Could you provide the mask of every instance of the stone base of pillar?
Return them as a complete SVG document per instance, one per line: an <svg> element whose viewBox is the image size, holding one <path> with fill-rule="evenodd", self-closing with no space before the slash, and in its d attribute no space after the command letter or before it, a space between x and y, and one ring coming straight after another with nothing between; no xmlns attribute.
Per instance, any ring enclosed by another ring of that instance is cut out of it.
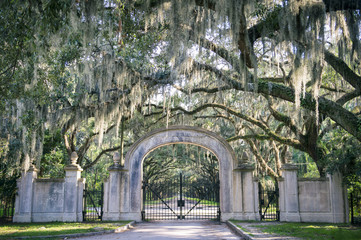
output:
<svg viewBox="0 0 361 240"><path fill-rule="evenodd" d="M239 213L235 212L237 213L233 213L231 219L237 220L252 221L260 221L260 217L258 213Z"/></svg>
<svg viewBox="0 0 361 240"><path fill-rule="evenodd" d="M233 219L234 215L233 213L221 213L221 220L222 222L226 222L228 220Z"/></svg>
<svg viewBox="0 0 361 240"><path fill-rule="evenodd" d="M293 222L301 222L301 220L299 212L295 213L292 213L280 212L280 221Z"/></svg>
<svg viewBox="0 0 361 240"><path fill-rule="evenodd" d="M103 221L119 221L119 217L120 217L118 212L114 213L104 212L102 218Z"/></svg>
<svg viewBox="0 0 361 240"><path fill-rule="evenodd" d="M24 222L31 222L31 214L29 213L22 213L20 214L14 214L13 218L13 222L23 223Z"/></svg>
<svg viewBox="0 0 361 240"><path fill-rule="evenodd" d="M78 221L77 217L78 219L77 213L64 213L63 216L63 221L66 222L76 222ZM79 220L82 221L82 220L83 219Z"/></svg>
<svg viewBox="0 0 361 240"><path fill-rule="evenodd" d="M83 220L83 213L77 213L77 222L82 222Z"/></svg>
<svg viewBox="0 0 361 240"><path fill-rule="evenodd" d="M311 212L307 213L300 213L301 217L301 221L304 222L320 222L337 223L345 223L342 221L338 222L334 222L333 219L333 214L331 213L318 213L320 212L314 213L310 213Z"/></svg>
<svg viewBox="0 0 361 240"><path fill-rule="evenodd" d="M131 212L127 213L121 213L117 212L115 213L104 213L103 218L104 221L116 221L129 220L133 220L138 222L142 221L141 214L140 212L135 213Z"/></svg>

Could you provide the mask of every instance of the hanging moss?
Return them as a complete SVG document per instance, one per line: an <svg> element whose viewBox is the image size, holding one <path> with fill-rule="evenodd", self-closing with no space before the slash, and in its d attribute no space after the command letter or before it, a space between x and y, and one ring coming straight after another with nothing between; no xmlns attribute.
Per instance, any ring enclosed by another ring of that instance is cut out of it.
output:
<svg viewBox="0 0 361 240"><path fill-rule="evenodd" d="M319 118L318 107L323 68L323 58L327 37L338 49L338 55L348 62L360 57L359 36L359 18L340 12L328 14L322 0L279 1L267 0L259 1L239 0L200 1L196 0L124 1L89 1L68 1L61 13L63 26L57 28L51 27L49 33L44 32L44 23L40 21L42 17L41 6L23 5L36 14L38 22L34 26L34 34L31 48L33 54L20 63L28 80L24 90L28 95L9 106L8 117L22 133L24 155L28 159L37 158L34 153L41 152L41 140L45 128L63 127L64 131L77 128L90 118L95 118L95 131L99 132L98 143L100 147L107 127L114 123L118 134L122 117L131 117L146 102L150 105L153 90L147 85L153 78L164 79L186 88L189 94L196 88L218 88L230 85L224 78L230 78L241 85L247 91L252 89L254 94L241 94L237 96L241 103L236 107L253 106L243 111L250 113L264 100L256 92L261 88L267 89L269 93L275 91L277 86L258 80L258 78L275 76L284 79L283 84L290 88L277 89L294 101L296 109L306 104L315 107L316 120ZM227 101L235 95L231 92L218 91L218 96L204 94L192 95L197 98L196 105L216 100L227 105ZM170 121L171 108L175 105L170 88L163 88L163 108L167 126ZM49 97L40 103L36 101L38 97L34 94L42 83L48 87ZM27 111L34 111L34 122L39 123L39 127L31 129L24 121ZM139 46L151 46L152 51L147 52L147 56L140 60ZM137 30L127 29L126 18L141 26ZM192 124L193 120L191 116L186 115L182 117L182 124ZM188 105L194 104L188 95ZM255 117L263 117L263 113L259 112ZM306 98L307 93L311 93L312 99ZM51 58L62 60L51 62ZM52 82L50 75L57 79ZM136 70L129 66L139 66ZM132 40L124 42L126 37ZM57 69L56 64L63 65ZM162 61L155 60L158 56ZM157 33L152 35L155 28Z"/></svg>

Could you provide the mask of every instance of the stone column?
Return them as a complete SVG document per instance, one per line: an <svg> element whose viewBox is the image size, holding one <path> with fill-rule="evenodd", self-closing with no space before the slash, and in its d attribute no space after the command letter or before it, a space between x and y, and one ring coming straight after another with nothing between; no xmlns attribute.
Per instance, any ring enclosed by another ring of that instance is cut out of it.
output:
<svg viewBox="0 0 361 240"><path fill-rule="evenodd" d="M258 212L258 206L256 202L255 196L257 196L258 191L256 191L253 179L253 172L255 168L250 164L248 162L248 157L246 153L243 153L241 157L237 167L233 171L233 198L234 196L233 205L233 218L241 220L257 220Z"/></svg>
<svg viewBox="0 0 361 240"><path fill-rule="evenodd" d="M327 174L328 179L329 177L330 195L331 208L332 216L332 222L335 223L345 223L349 221L347 208L348 209L347 191L342 182L342 175L338 172L332 174Z"/></svg>
<svg viewBox="0 0 361 240"><path fill-rule="evenodd" d="M141 215L140 211L135 213L131 213L130 210L130 206L129 197L130 199L129 192L129 177L128 170L123 168L122 168L120 172L120 214L121 212L120 220L126 220L131 219L138 220ZM142 198L138 200L142 202Z"/></svg>
<svg viewBox="0 0 361 240"><path fill-rule="evenodd" d="M298 167L292 164L284 164L281 169L282 171L282 179L280 179L279 184L280 211L280 221L296 222L300 222L299 204L298 193L298 188L297 173Z"/></svg>
<svg viewBox="0 0 361 240"><path fill-rule="evenodd" d="M231 217L242 220L244 219L238 215L242 215L243 211L243 190L242 185L243 187L242 176L242 169L238 167L236 167L233 171L233 199L234 197L233 204L233 212L234 216Z"/></svg>
<svg viewBox="0 0 361 240"><path fill-rule="evenodd" d="M21 179L17 180L18 193L16 197L15 208L15 214L14 212L13 222L31 222L32 220L33 190L34 186L34 182L37 177L37 175L39 171L34 165L31 165L27 172L23 172Z"/></svg>
<svg viewBox="0 0 361 240"><path fill-rule="evenodd" d="M65 167L65 174L64 197L64 206L63 221L67 222L71 222L82 221L81 213L79 214L82 210L82 202L80 204L80 199L82 200L82 194L78 194L82 191L84 181L80 181L81 179L81 173L83 170L77 163L78 156L76 152L71 153L71 164Z"/></svg>
<svg viewBox="0 0 361 240"><path fill-rule="evenodd" d="M246 218L245 220L256 220L259 218L258 213L258 206L256 203L257 196L258 192L255 188L254 182L253 179L253 171L255 170L254 166L253 166L249 164L243 164L238 167L242 172L243 197L243 208L244 214Z"/></svg>
<svg viewBox="0 0 361 240"><path fill-rule="evenodd" d="M120 155L116 152L113 157L114 164L108 168L109 173L109 177L106 188L105 192L106 196L104 196L105 201L106 211L104 214L104 220L127 220L127 215L129 211L129 203L128 199L129 199L127 188L128 184L127 170L123 168L120 164Z"/></svg>
<svg viewBox="0 0 361 240"><path fill-rule="evenodd" d="M108 168L109 174L107 197L107 202L108 210L107 214L103 215L105 220L110 220L114 221L119 220L120 210L120 188L119 190L120 182L120 175L121 167L120 165L116 166L112 165L112 166Z"/></svg>

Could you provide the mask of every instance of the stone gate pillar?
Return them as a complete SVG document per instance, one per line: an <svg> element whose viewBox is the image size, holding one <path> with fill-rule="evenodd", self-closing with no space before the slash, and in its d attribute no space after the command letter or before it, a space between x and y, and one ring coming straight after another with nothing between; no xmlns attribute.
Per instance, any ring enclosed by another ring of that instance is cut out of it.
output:
<svg viewBox="0 0 361 240"><path fill-rule="evenodd" d="M16 195L15 206L15 212L13 218L13 222L31 222L32 220L33 190L34 186L34 182L37 177L37 175L39 171L33 164L28 170L27 172L23 172L22 177L19 179L17 181L18 194Z"/></svg>
<svg viewBox="0 0 361 240"><path fill-rule="evenodd" d="M280 218L281 221L296 222L300 222L299 202L298 195L298 187L297 174L298 166L291 164L283 164L282 169L281 167L282 173L282 178L279 179L279 196Z"/></svg>
<svg viewBox="0 0 361 240"><path fill-rule="evenodd" d="M338 172L336 172L332 174L327 174L328 179L329 177L330 198L332 217L332 222L335 223L347 223L349 220L347 192L347 188L344 185L342 181L342 175Z"/></svg>
<svg viewBox="0 0 361 240"><path fill-rule="evenodd" d="M258 209L258 184L254 182L253 176L254 166L248 163L248 157L246 153L243 153L241 157L238 165L233 171L233 191L234 203L233 208L234 214L233 218L241 220L259 220Z"/></svg>
<svg viewBox="0 0 361 240"><path fill-rule="evenodd" d="M65 172L64 195L64 206L63 221L68 222L77 222L82 221L83 195L85 180L81 178L81 173L83 170L77 163L78 156L76 152L71 153L71 164L65 167Z"/></svg>
<svg viewBox="0 0 361 240"><path fill-rule="evenodd" d="M120 172L120 216L119 220L138 219L140 214L139 212L134 213L130 212L129 192L129 174L127 169L122 168ZM133 216L139 216L136 218ZM138 200L141 201L141 199Z"/></svg>
<svg viewBox="0 0 361 240"><path fill-rule="evenodd" d="M111 221L134 219L128 217L129 213L129 181L128 170L124 169L124 167L120 165L120 157L119 153L115 153L113 157L114 164L108 168L109 174L109 179L105 182L104 195L104 212L103 219L106 220L113 220Z"/></svg>
<svg viewBox="0 0 361 240"><path fill-rule="evenodd" d="M120 216L120 189L121 173L122 167L119 163L120 159L120 157L119 153L114 153L113 158L114 164L108 168L109 173L109 177L107 181L105 182L104 195L104 207L103 205L104 210L103 219L105 220L109 220L114 221L119 220Z"/></svg>

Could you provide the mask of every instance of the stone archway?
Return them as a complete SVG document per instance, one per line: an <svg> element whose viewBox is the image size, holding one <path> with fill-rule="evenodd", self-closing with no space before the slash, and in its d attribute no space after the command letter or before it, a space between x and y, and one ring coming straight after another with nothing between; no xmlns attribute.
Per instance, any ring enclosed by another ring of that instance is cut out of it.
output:
<svg viewBox="0 0 361 240"><path fill-rule="evenodd" d="M212 152L218 158L219 164L220 194L220 201L221 217L222 221L232 218L243 218L244 209L251 205L246 218L255 220L257 215L257 211L254 197L257 192L252 181L252 169L247 168L246 171L238 171L236 155L230 145L222 138L216 134L202 128L186 126L171 126L167 128L158 129L149 133L137 141L130 149L125 157L124 167L114 166L109 169L110 173L109 179L105 186L104 219L110 220L133 219L139 221L141 220L141 207L142 167L145 156L150 152L162 146L177 143L191 144L200 146ZM244 189L250 192L242 194L243 189L242 184L246 183L250 185ZM243 199L247 194L250 202L244 203Z"/></svg>
<svg viewBox="0 0 361 240"><path fill-rule="evenodd" d="M225 221L231 218L238 220L259 220L258 191L258 180L253 177L253 167L245 163L239 164L231 147L225 140L213 133L197 127L177 126L153 131L137 141L126 155L124 167L119 164L119 158L115 158L114 165L109 168L109 178L105 183L104 193L103 220L132 220L141 221L141 190L142 164L145 156L156 148L173 143L184 143L198 145L211 151L218 159L219 163L221 220ZM81 176L82 169L76 164L77 154L73 153L71 159L72 163L65 168L66 175L64 179L37 179L37 169L32 167L18 180L17 185L19 189L15 204L14 222L74 221L82 221L83 193L85 181ZM328 175L327 179L297 179L297 167L285 163L282 169L283 173L279 180L279 198L281 221L326 222L343 223L348 221L347 193L340 174Z"/></svg>

